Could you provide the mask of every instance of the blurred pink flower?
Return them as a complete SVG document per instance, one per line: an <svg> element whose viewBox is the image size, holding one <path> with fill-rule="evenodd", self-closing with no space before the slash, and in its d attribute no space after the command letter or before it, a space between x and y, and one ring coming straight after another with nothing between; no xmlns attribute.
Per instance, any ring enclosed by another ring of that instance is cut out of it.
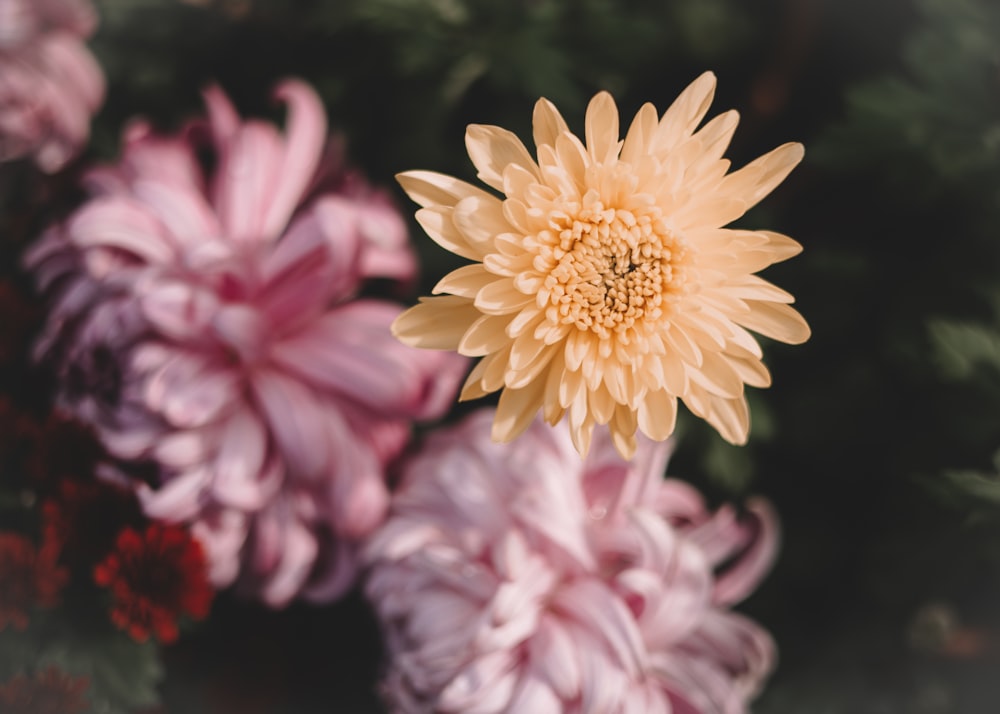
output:
<svg viewBox="0 0 1000 714"><path fill-rule="evenodd" d="M431 435L424 449L406 463L390 516L365 551L371 567L365 586L386 631L389 663L384 692L397 712L540 712L646 714L739 714L757 691L775 662L772 640L759 626L727 608L750 593L770 565L777 548L777 526L770 508L763 501L752 501L743 517L728 506L709 514L699 494L683 483L662 478L670 446L640 437L636 459L628 464L617 455L607 434L598 435L587 459L581 462L565 426L551 428L536 419L515 447L491 442L492 411L481 411L452 430Z"/></svg>
<svg viewBox="0 0 1000 714"><path fill-rule="evenodd" d="M105 85L103 73L82 40L91 35L96 25L97 17L89 0L0 0L0 161L31 155L42 170L48 172L57 171L75 155L88 139L91 118L103 100Z"/></svg>
<svg viewBox="0 0 1000 714"><path fill-rule="evenodd" d="M221 587L234 581L276 607L298 595L326 601L351 586L357 567L356 542L382 523L389 502L383 470L406 444L413 419L435 418L447 411L466 366L460 358L404 347L390 335L389 326L402 308L380 300L357 297L366 277L413 278L416 265L396 210L371 190L349 194L313 191L326 139L326 119L318 96L302 82L287 81L275 92L289 107L286 136L266 122L241 120L220 89L207 90L208 122L192 123L176 137L160 137L140 122L128 130L120 163L91 171L86 180L94 197L61 225L53 227L25 256L41 288L56 298L36 354L55 363L63 404L96 429L109 452L120 460L149 517L188 522L207 552L213 584ZM202 138L215 168L205 176L196 151Z"/></svg>

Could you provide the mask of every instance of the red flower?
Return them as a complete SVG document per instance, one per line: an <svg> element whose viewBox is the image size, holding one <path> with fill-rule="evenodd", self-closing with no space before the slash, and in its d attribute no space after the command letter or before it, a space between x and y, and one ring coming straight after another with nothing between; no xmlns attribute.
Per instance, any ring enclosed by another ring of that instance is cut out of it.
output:
<svg viewBox="0 0 1000 714"><path fill-rule="evenodd" d="M114 551L94 568L94 578L98 585L109 588L113 599L111 618L113 623L137 641L145 642L152 633L163 643L173 642L178 638L177 619L184 614L196 619L207 617L214 592L207 579L206 559L201 544L192 538L187 530L179 526L153 523L141 534L128 526L119 533Z"/></svg>
<svg viewBox="0 0 1000 714"><path fill-rule="evenodd" d="M36 671L32 677L19 673L0 685L0 710L6 714L78 714L87 710L89 706L84 695L89 688L89 680L86 676L72 677L56 667L51 666L44 670Z"/></svg>
<svg viewBox="0 0 1000 714"><path fill-rule="evenodd" d="M60 481L69 478L84 481L93 481L98 464L106 460L106 455L91 427L73 418L58 408L39 418L28 409L23 409L8 397L0 395L0 473L10 474L13 488L33 492L43 499L59 488Z"/></svg>
<svg viewBox="0 0 1000 714"><path fill-rule="evenodd" d="M115 484L95 479L85 480L66 477L60 480L52 489L51 497L44 500L41 505L42 529L46 540L60 547L62 562L73 568L82 567L86 573L114 548L120 530L125 526L144 522L133 494Z"/></svg>
<svg viewBox="0 0 1000 714"><path fill-rule="evenodd" d="M14 629L24 630L29 622L28 612L33 607L51 607L56 604L59 592L68 580L68 571L58 565L58 548L53 544L47 544L37 549L31 540L20 534L11 532L0 532L0 632L10 624Z"/></svg>

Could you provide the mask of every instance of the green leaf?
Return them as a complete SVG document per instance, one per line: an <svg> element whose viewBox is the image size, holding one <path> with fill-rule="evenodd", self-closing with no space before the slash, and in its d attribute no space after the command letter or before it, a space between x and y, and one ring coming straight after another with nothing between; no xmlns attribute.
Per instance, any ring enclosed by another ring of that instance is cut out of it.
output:
<svg viewBox="0 0 1000 714"><path fill-rule="evenodd" d="M970 495L1000 506L1000 475L990 474L967 470L951 470L944 473L945 478L953 485Z"/></svg>
<svg viewBox="0 0 1000 714"><path fill-rule="evenodd" d="M934 357L946 376L953 379L964 379L970 377L978 365L986 365L1000 371L1000 331L992 327L971 323L939 319L928 322L929 333L934 349Z"/></svg>

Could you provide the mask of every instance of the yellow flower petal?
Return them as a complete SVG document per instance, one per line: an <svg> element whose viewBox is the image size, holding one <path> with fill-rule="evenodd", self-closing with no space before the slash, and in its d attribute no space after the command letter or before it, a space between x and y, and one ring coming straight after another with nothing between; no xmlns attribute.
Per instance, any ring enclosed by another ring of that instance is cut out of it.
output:
<svg viewBox="0 0 1000 714"><path fill-rule="evenodd" d="M487 271L480 262L470 265L461 267L449 273L437 283L431 291L436 294L446 293L467 298L473 299L484 286L496 280L496 275Z"/></svg>
<svg viewBox="0 0 1000 714"><path fill-rule="evenodd" d="M496 190L503 190L503 172L508 165L517 165L533 173L537 173L537 167L524 145L512 132L498 127L486 125L469 125L466 134L466 144L470 158L477 169L479 179Z"/></svg>
<svg viewBox="0 0 1000 714"><path fill-rule="evenodd" d="M539 382L533 382L528 387L521 389L504 389L498 402L495 419L492 430L492 438L499 442L509 442L521 433L533 420L541 404L542 386Z"/></svg>
<svg viewBox="0 0 1000 714"><path fill-rule="evenodd" d="M658 120L656 108L650 103L646 103L640 109L632 121L623 144L621 155L622 162L638 163L641 159L649 154L649 147L657 128Z"/></svg>
<svg viewBox="0 0 1000 714"><path fill-rule="evenodd" d="M728 147L735 132L739 119L739 114L734 110L730 110L714 118L695 134L700 143L700 154L692 164L688 171L693 175L699 174L721 159L724 152Z"/></svg>
<svg viewBox="0 0 1000 714"><path fill-rule="evenodd" d="M603 425L608 424L614 414L617 405L606 385L599 385L598 388L589 392L589 409L597 424Z"/></svg>
<svg viewBox="0 0 1000 714"><path fill-rule="evenodd" d="M804 155L804 147L798 143L788 143L773 150L737 171L726 176L719 186L718 190L720 194L745 201L748 208L756 204L782 182L802 159Z"/></svg>
<svg viewBox="0 0 1000 714"><path fill-rule="evenodd" d="M417 221L428 235L439 245L449 251L466 258L481 261L484 255L483 251L471 244L463 233L456 227L452 218L455 208L442 206L433 206L420 209L416 214Z"/></svg>
<svg viewBox="0 0 1000 714"><path fill-rule="evenodd" d="M665 390L659 390L654 392L650 392L640 404L637 413L638 425L641 431L656 440L663 440L669 437L673 432L676 424L677 408L676 397L672 394Z"/></svg>
<svg viewBox="0 0 1000 714"><path fill-rule="evenodd" d="M616 152L619 138L619 118L617 106L609 93L605 92L600 92L592 98L587 108L585 123L587 149L592 159L597 162L606 162L614 159L612 152Z"/></svg>
<svg viewBox="0 0 1000 714"><path fill-rule="evenodd" d="M484 190L453 177L430 171L408 171L396 175L397 180L410 198L423 207L433 206L437 205L451 207L458 203L461 199L471 196L490 196Z"/></svg>
<svg viewBox="0 0 1000 714"><path fill-rule="evenodd" d="M618 452L625 458L629 459L634 455L637 445L635 433L637 428L637 416L634 410L619 405L609 423L609 429L613 444Z"/></svg>
<svg viewBox="0 0 1000 714"><path fill-rule="evenodd" d="M464 333L481 315L470 300L452 296L421 298L420 303L403 312L396 318L391 327L393 335L403 342L412 346L430 349L452 350L456 349Z"/></svg>
<svg viewBox="0 0 1000 714"><path fill-rule="evenodd" d="M741 445L746 443L750 427L749 412L745 398L736 399L716 399L712 401L712 409L705 418L713 425L726 440L735 445Z"/></svg>
<svg viewBox="0 0 1000 714"><path fill-rule="evenodd" d="M510 231L511 227L504 217L501 201L491 196L469 196L464 198L455 205L452 219L455 226L462 234L470 245L482 254L490 252L496 236Z"/></svg>
<svg viewBox="0 0 1000 714"><path fill-rule="evenodd" d="M802 252L802 245L790 237L777 233L769 231L756 231L757 234L761 234L768 237L768 241L767 245L774 257L774 262L780 262L795 256Z"/></svg>
<svg viewBox="0 0 1000 714"><path fill-rule="evenodd" d="M797 311L787 305L756 301L747 301L752 310L744 315L740 315L735 321L747 328L773 339L789 344L800 344L806 342L811 335L811 331L807 323Z"/></svg>
<svg viewBox="0 0 1000 714"><path fill-rule="evenodd" d="M550 367L550 363L557 355L560 347L556 345L543 345L542 349L532 353L524 359L522 365L516 368L512 367L507 373L505 380L506 386L514 388L522 388L532 381L536 380L543 371ZM512 360L517 352L517 343L515 343L511 350Z"/></svg>
<svg viewBox="0 0 1000 714"><path fill-rule="evenodd" d="M716 85L715 75L710 72L705 72L682 92L664 114L659 124L650 147L651 152L660 153L670 150L682 140L692 134L707 112L713 98Z"/></svg>
<svg viewBox="0 0 1000 714"><path fill-rule="evenodd" d="M475 299L475 305L482 313L503 315L514 312L531 304L535 301L534 296L526 295L518 290L511 279L505 277L488 284L481 289Z"/></svg>
<svg viewBox="0 0 1000 714"><path fill-rule="evenodd" d="M548 99L541 98L536 103L533 114L533 136L535 144L538 149L546 145L553 145L559 135L568 131L568 126L555 106Z"/></svg>
<svg viewBox="0 0 1000 714"><path fill-rule="evenodd" d="M509 343L509 339L505 333L505 329L511 318L505 315L498 316L486 314L480 316L464 333L457 347L457 351L461 354L472 357L484 356L497 351Z"/></svg>

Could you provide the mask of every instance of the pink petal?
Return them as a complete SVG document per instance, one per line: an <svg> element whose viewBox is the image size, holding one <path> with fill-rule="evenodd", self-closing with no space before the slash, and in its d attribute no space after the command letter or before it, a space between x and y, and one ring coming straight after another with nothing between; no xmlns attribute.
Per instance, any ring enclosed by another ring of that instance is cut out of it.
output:
<svg viewBox="0 0 1000 714"><path fill-rule="evenodd" d="M582 686L580 700L580 710L586 712L618 712L627 689L631 685L630 677L624 673L617 662L612 661L610 654L597 642L591 641L587 638L582 638L578 643L577 654L580 664Z"/></svg>
<svg viewBox="0 0 1000 714"><path fill-rule="evenodd" d="M694 637L688 640L685 647L689 652L708 655L706 659L736 678L727 689L737 690L740 701L756 694L764 677L772 670L776 659L775 645L769 634L754 622L737 613L715 610L706 617L702 626Z"/></svg>
<svg viewBox="0 0 1000 714"><path fill-rule="evenodd" d="M259 312L249 305L238 303L228 303L220 306L212 317L212 329L224 348L231 350L242 364L254 364L266 356L269 333L269 326Z"/></svg>
<svg viewBox="0 0 1000 714"><path fill-rule="evenodd" d="M159 222L137 202L122 198L98 198L87 204L72 217L68 224L68 234L73 244L84 249L92 248L121 249L147 263L167 262L173 258L174 251Z"/></svg>
<svg viewBox="0 0 1000 714"><path fill-rule="evenodd" d="M214 203L222 226L227 236L235 242L252 244L269 242L277 236L264 232L264 216L270 195L283 177L280 173L283 154L282 140L273 126L260 122L246 122L220 147L220 158L213 188Z"/></svg>
<svg viewBox="0 0 1000 714"><path fill-rule="evenodd" d="M231 372L220 370L198 355L188 353L176 352L164 366L150 376L145 389L145 402L149 409L158 414L175 426L185 428L201 426L216 418L223 410L236 402L239 385L238 377Z"/></svg>
<svg viewBox="0 0 1000 714"><path fill-rule="evenodd" d="M291 520L282 530L281 558L277 567L267 574L259 593L263 600L272 607L283 607L293 598L307 580L318 551L318 545L315 535L296 520Z"/></svg>
<svg viewBox="0 0 1000 714"><path fill-rule="evenodd" d="M561 589L553 600L552 606L566 617L574 620L582 627L590 631L595 638L606 644L626 674L633 678L643 669L645 662L645 649L635 621L621 599L596 580L589 578L571 582Z"/></svg>
<svg viewBox="0 0 1000 714"><path fill-rule="evenodd" d="M344 540L338 540L334 542L321 542L320 556L311 576L301 593L302 597L310 602L323 604L336 600L348 591L356 582L360 569L360 565L356 546Z"/></svg>
<svg viewBox="0 0 1000 714"><path fill-rule="evenodd" d="M185 281L177 280L157 280L147 280L143 285L142 293L139 297L142 313L149 321L152 327L165 337L183 342L190 342L192 336L208 329L211 320L219 308L217 297L209 291Z"/></svg>
<svg viewBox="0 0 1000 714"><path fill-rule="evenodd" d="M554 691L564 700L573 700L578 696L581 686L581 673L578 658L578 644L571 637L563 626L555 619L546 615L541 620L537 631L529 643L530 668L549 683Z"/></svg>
<svg viewBox="0 0 1000 714"><path fill-rule="evenodd" d="M40 19L36 10L32 3L25 0L0 0L0 48L14 47L33 35L37 32L40 24Z"/></svg>
<svg viewBox="0 0 1000 714"><path fill-rule="evenodd" d="M511 514L521 523L547 538L568 556L568 562L559 564L569 571L576 569L587 571L595 569L597 565L587 537L587 510L574 473L579 467L577 456L574 460L575 453L566 459L556 454L536 452L530 464L512 464L514 473L531 473L535 482L531 488L515 495L509 507Z"/></svg>
<svg viewBox="0 0 1000 714"><path fill-rule="evenodd" d="M511 712L559 712L565 710L564 702L555 694L549 685L530 675L522 677L512 697L507 710Z"/></svg>
<svg viewBox="0 0 1000 714"><path fill-rule="evenodd" d="M288 104L287 139L283 159L277 175L281 178L274 193L269 199L269 204L264 218L263 231L264 236L276 236L284 229L315 173L326 137L326 118L320 99L309 86L300 81L288 80L279 85L275 91L275 97Z"/></svg>
<svg viewBox="0 0 1000 714"><path fill-rule="evenodd" d="M364 434L364 439L367 449L378 463L384 467L393 459L398 456L411 438L411 424L410 419L376 415L362 405L344 401L339 401L338 410L345 422L353 427L354 432Z"/></svg>
<svg viewBox="0 0 1000 714"><path fill-rule="evenodd" d="M744 525L745 530L740 545L744 549L737 560L724 570L717 578L714 597L716 602L725 605L740 601L752 592L770 569L776 557L780 544L780 534L777 517L772 507L762 499L753 499L747 505L749 523Z"/></svg>
<svg viewBox="0 0 1000 714"><path fill-rule="evenodd" d="M227 506L249 511L258 510L268 503L282 485L282 469L276 461L264 466L267 449L267 436L258 417L245 407L235 411L220 430L218 452L215 457L212 492L219 502Z"/></svg>
<svg viewBox="0 0 1000 714"><path fill-rule="evenodd" d="M318 386L336 391L371 409L398 416L422 416L428 413L428 406L440 407L439 390L454 392L460 375L457 369L441 369L441 360L433 352L411 348L397 341L388 328L400 311L395 305L368 300L358 300L328 313L309 329L276 345L271 353L276 363L295 372Z"/></svg>
<svg viewBox="0 0 1000 714"><path fill-rule="evenodd" d="M200 192L192 191L190 187L160 181L141 179L133 182L132 193L162 225L174 244L184 247L193 247L206 238L219 235L221 230L215 215Z"/></svg>
<svg viewBox="0 0 1000 714"><path fill-rule="evenodd" d="M514 668L513 658L510 652L502 650L479 658L457 673L454 679L444 688L439 699L437 711L459 714L493 714L507 710L517 680Z"/></svg>
<svg viewBox="0 0 1000 714"><path fill-rule="evenodd" d="M388 278L405 282L415 279L417 271L417 258L410 243L406 224L394 205L380 193L365 200L353 198L358 214L358 229L365 242L361 268L363 274L367 276ZM352 199L339 199L346 201Z"/></svg>
<svg viewBox="0 0 1000 714"><path fill-rule="evenodd" d="M339 495L338 505L332 509L337 531L342 537L360 539L370 534L383 522L389 506L389 494L384 482L384 474L374 463L369 470L357 475L338 470L335 475L333 491ZM347 482L349 486L340 484Z"/></svg>
<svg viewBox="0 0 1000 714"><path fill-rule="evenodd" d="M291 321L286 330L303 322L304 318L314 318L317 312L331 302L344 300L356 291L361 280L358 268L361 245L355 232L345 223L349 218L333 204L320 199L309 211L296 220L271 254L262 263L262 275L265 285L258 298L261 307L275 324L284 325Z"/></svg>
<svg viewBox="0 0 1000 714"><path fill-rule="evenodd" d="M163 485L155 490L144 483L139 483L136 491L140 504L148 517L175 522L186 520L194 516L203 504L203 496L210 479L207 469L202 466L198 466L171 478Z"/></svg>
<svg viewBox="0 0 1000 714"><path fill-rule="evenodd" d="M209 451L209 447L204 433L200 430L183 430L168 433L159 438L153 449L154 458L168 469L185 470L203 463Z"/></svg>
<svg viewBox="0 0 1000 714"><path fill-rule="evenodd" d="M48 34L38 48L60 87L73 98L81 123L85 126L89 124L90 118L103 101L105 90L104 75L95 58L76 36L66 33L56 33Z"/></svg>
<svg viewBox="0 0 1000 714"><path fill-rule="evenodd" d="M134 120L128 124L123 133L123 154L121 162L116 165L95 167L84 174L84 183L90 191L96 194L129 194L132 182L143 179L153 179L161 183L167 183L184 190L204 195L204 181L201 170L197 164L190 145L183 139L157 136L148 121Z"/></svg>
<svg viewBox="0 0 1000 714"><path fill-rule="evenodd" d="M239 116L231 102L222 90L217 85L212 85L203 90L202 94L207 108L210 125L215 142L221 146L227 144L238 131L241 123Z"/></svg>
<svg viewBox="0 0 1000 714"><path fill-rule="evenodd" d="M281 454L294 474L309 479L313 479L328 473L328 448L339 448L339 444L328 444L326 438L324 409L315 399L314 395L304 385L273 370L259 369L255 373L252 383L253 394L263 410L264 416Z"/></svg>
<svg viewBox="0 0 1000 714"><path fill-rule="evenodd" d="M240 552L246 540L247 534L247 520L245 514L229 509L205 510L192 526L192 533L205 548L209 564L209 577L213 585L218 588L226 587L234 581L240 569Z"/></svg>

